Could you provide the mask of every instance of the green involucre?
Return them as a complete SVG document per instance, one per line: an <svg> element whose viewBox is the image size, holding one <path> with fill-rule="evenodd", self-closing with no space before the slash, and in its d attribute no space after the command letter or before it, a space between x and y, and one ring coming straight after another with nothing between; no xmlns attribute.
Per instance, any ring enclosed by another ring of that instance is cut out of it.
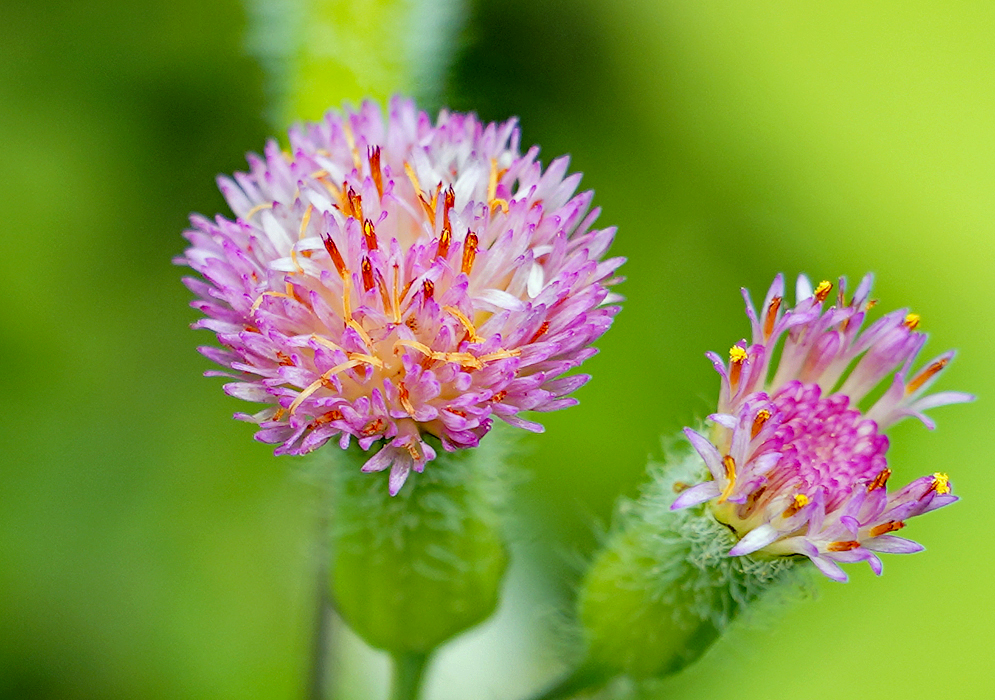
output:
<svg viewBox="0 0 995 700"><path fill-rule="evenodd" d="M765 558L759 555L732 557L726 555L737 541L735 535L711 516L705 505L680 511L669 510L681 485L701 482L703 466L699 457L688 447L667 457L666 464L649 464L650 481L637 501L622 502L605 546L596 556L581 585L578 607L587 645L586 667L600 669L605 679L623 673L640 679L677 672L699 658L739 614L769 591L797 589L809 568L795 558Z"/></svg>
<svg viewBox="0 0 995 700"><path fill-rule="evenodd" d="M478 448L449 453L437 447L438 458L427 465L423 474L413 474L395 497L388 496L387 473L363 474L359 468L370 455L356 449L345 452L333 467L334 501L331 530L331 588L334 605L350 627L370 645L396 654L427 654L448 639L485 619L495 609L507 558L499 513L506 488L504 460L508 436L490 434Z"/></svg>

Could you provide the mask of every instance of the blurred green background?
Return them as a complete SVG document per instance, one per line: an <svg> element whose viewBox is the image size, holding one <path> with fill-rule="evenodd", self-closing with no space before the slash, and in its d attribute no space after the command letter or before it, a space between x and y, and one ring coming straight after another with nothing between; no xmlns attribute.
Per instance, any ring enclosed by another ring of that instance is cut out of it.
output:
<svg viewBox="0 0 995 700"><path fill-rule="evenodd" d="M489 119L521 117L524 144L541 143L544 160L569 152L604 211L599 223L620 227L614 252L627 256L624 311L585 369L596 378L579 392L581 406L543 417L548 433L527 438L529 481L520 488L520 508L529 520L508 591L513 607L441 652L430 680L430 698L500 698L537 685L557 671L554 610L568 600L576 573L571 561L589 554L618 494L635 494L647 456L659 454L659 439L709 412L718 386L704 350L723 350L748 331L738 291L743 284L761 297L776 271L825 278L875 271L882 309L911 305L931 336L924 360L952 346L962 351L940 388L974 391L977 404L938 409L935 435L909 421L891 431L896 483L933 471L949 471L963 502L915 523L911 534L929 549L913 557L889 556L882 580L854 565L850 584L821 583L819 598L791 608L767 626L736 630L691 670L660 685L660 696L768 698L785 693L860 698L989 698L995 695L995 570L987 529L995 483L988 444L995 415L992 357L995 286L995 4L987 2L715 2L502 0L472 4L446 44L453 60L440 85L414 73L399 88ZM247 10L237 2L6 2L0 3L0 299L0 696L12 698L297 698L305 686L312 596L310 550L316 494L298 459L278 459L229 416L244 407L200 375L210 364L193 349L211 338L187 329L196 316L171 258L182 251L187 214L227 211L212 178L244 167L244 151L262 149L275 92L256 59L260 27L279 33L294 19L289 9L247 33ZM376 697L380 687L355 666L381 673L386 666L340 630L335 682L342 698ZM333 88L316 84L293 109L303 116L372 90L360 65ZM360 51L363 37L405 30L376 24L345 47ZM351 37L349 24L378 21L357 11L331 35Z"/></svg>

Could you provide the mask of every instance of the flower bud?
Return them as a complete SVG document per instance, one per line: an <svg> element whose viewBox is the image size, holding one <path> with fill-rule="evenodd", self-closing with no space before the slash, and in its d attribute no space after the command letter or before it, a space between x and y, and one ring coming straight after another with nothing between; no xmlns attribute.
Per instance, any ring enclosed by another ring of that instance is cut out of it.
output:
<svg viewBox="0 0 995 700"><path fill-rule="evenodd" d="M502 451L507 441L493 435L477 448L448 453L440 448L434 469L426 470L416 484L390 497L383 472L373 478L359 469L368 456L354 448L347 451L329 450L335 457L334 501L331 531L331 584L333 604L351 628L371 646L396 654L426 654L451 637L484 620L495 609L507 557L500 526L499 508L506 485L502 479Z"/></svg>
<svg viewBox="0 0 995 700"><path fill-rule="evenodd" d="M699 658L741 611L768 591L801 580L795 572L795 558L728 557L728 551L736 542L732 533L701 508L673 511L669 508L679 492L701 474L700 460L692 452L670 458L666 467L652 466L651 481L637 502L625 502L604 548L596 557L581 585L578 606L587 646L586 668L600 668L604 681L618 674L647 678L677 672Z"/></svg>

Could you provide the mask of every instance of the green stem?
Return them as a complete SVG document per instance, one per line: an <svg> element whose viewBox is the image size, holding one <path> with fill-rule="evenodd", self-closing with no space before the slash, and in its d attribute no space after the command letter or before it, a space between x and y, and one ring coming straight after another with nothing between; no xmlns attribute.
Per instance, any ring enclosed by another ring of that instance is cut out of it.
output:
<svg viewBox="0 0 995 700"><path fill-rule="evenodd" d="M416 652L407 652L393 655L393 671L391 695L391 700L415 700L419 698L422 680L428 661L428 654Z"/></svg>
<svg viewBox="0 0 995 700"><path fill-rule="evenodd" d="M594 691L599 689L607 683L612 677L601 668L585 663L563 678L529 699L532 700L566 700L574 697L585 691Z"/></svg>

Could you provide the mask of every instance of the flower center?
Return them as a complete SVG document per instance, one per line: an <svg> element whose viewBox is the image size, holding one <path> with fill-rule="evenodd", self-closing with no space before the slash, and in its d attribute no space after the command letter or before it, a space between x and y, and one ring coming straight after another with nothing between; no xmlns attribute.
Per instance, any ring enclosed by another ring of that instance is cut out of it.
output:
<svg viewBox="0 0 995 700"><path fill-rule="evenodd" d="M889 444L887 437L879 433L876 422L864 418L860 411L849 406L849 397L839 394L822 395L819 385L792 381L782 388L771 398L783 417L773 439L774 445L783 455L768 477L768 490L775 492L793 491L811 498L821 490L826 496L826 511L831 511L841 503L857 484L870 481L886 467L885 455Z"/></svg>

